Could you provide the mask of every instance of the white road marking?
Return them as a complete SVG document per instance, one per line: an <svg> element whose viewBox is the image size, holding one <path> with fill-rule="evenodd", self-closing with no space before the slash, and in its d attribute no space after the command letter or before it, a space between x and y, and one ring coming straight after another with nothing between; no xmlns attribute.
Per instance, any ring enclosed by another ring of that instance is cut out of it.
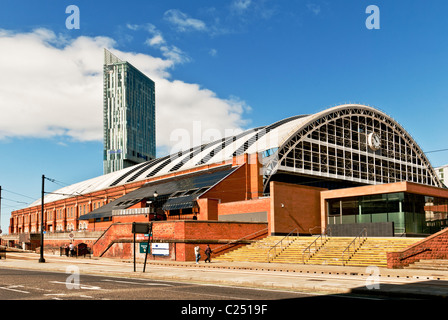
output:
<svg viewBox="0 0 448 320"><path fill-rule="evenodd" d="M47 296L52 297L52 300L62 300L62 299L58 297L60 296L66 296L66 294L62 293L54 293L52 294L44 294L44 296Z"/></svg>
<svg viewBox="0 0 448 320"><path fill-rule="evenodd" d="M105 279L102 281L113 282L128 284L140 285L157 286L174 286L170 284L154 283L149 283L139 282L123 281L117 280Z"/></svg>
<svg viewBox="0 0 448 320"><path fill-rule="evenodd" d="M97 286L81 285L80 285L79 289L96 290L102 290L102 288ZM66 282L54 281L50 281L50 283L58 284L62 284L66 285Z"/></svg>
<svg viewBox="0 0 448 320"><path fill-rule="evenodd" d="M1 287L0 288L1 289L17 292L29 294L30 292L22 290L15 289L13 288L22 287L24 286L15 285L17 286Z"/></svg>

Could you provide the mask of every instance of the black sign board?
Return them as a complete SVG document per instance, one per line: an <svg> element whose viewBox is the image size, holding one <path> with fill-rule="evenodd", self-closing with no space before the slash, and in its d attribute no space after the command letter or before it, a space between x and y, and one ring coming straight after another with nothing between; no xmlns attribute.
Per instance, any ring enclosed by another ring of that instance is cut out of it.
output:
<svg viewBox="0 0 448 320"><path fill-rule="evenodd" d="M133 222L132 225L132 231L134 239L134 273L136 270L136 247L135 249L136 243L136 238L135 234L137 233L148 234L148 241L146 245L148 249L149 248L152 234L152 223L141 223ZM145 257L145 262L143 272L145 272L148 252L150 250L146 250Z"/></svg>
<svg viewBox="0 0 448 320"><path fill-rule="evenodd" d="M145 234L149 234L150 226L148 223L139 223L133 222L132 227L132 233Z"/></svg>

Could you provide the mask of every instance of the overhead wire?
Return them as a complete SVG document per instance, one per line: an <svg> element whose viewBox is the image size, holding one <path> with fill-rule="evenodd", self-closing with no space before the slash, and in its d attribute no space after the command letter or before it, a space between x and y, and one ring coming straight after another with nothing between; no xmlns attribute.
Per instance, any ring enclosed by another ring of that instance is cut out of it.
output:
<svg viewBox="0 0 448 320"><path fill-rule="evenodd" d="M51 192L46 192L44 191L45 194L51 194L67 196L72 196L89 197L78 192L74 193L69 193ZM62 187L66 187L70 185L66 183L52 178L46 177L44 178L49 181ZM103 199L102 197L92 197L94 198ZM90 198L92 198L91 195Z"/></svg>
<svg viewBox="0 0 448 320"><path fill-rule="evenodd" d="M46 177L45 177L45 179L59 186L64 187L71 185L69 184L52 178Z"/></svg>
<svg viewBox="0 0 448 320"><path fill-rule="evenodd" d="M35 198L30 196L29 196L19 193L12 191L2 188L2 191L4 191L17 195L28 198L34 200L35 200Z"/></svg>
<svg viewBox="0 0 448 320"><path fill-rule="evenodd" d="M18 201L16 200L10 199L3 197L0 198L3 200L12 201L12 202L24 204L29 204L29 202Z"/></svg>
<svg viewBox="0 0 448 320"><path fill-rule="evenodd" d="M67 193L49 192L45 192L45 194L51 194L67 196L75 196L91 198L100 199L104 199L104 197L92 196L90 196L78 193Z"/></svg>
<svg viewBox="0 0 448 320"><path fill-rule="evenodd" d="M442 149L429 151L423 152L426 153L432 153L439 152L448 151L448 147L447 149Z"/></svg>

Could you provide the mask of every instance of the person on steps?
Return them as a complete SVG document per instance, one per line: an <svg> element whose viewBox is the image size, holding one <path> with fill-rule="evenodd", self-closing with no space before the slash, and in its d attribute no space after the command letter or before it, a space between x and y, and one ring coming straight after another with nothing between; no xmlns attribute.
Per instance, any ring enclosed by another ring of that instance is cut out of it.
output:
<svg viewBox="0 0 448 320"><path fill-rule="evenodd" d="M196 264L198 264L201 257L200 252L200 248L201 247L197 246L193 249L195 250Z"/></svg>
<svg viewBox="0 0 448 320"><path fill-rule="evenodd" d="M212 251L209 245L207 243L207 248L205 249L205 253L207 257L205 260L205 264L208 260L209 263L211 263L211 256L210 258Z"/></svg>

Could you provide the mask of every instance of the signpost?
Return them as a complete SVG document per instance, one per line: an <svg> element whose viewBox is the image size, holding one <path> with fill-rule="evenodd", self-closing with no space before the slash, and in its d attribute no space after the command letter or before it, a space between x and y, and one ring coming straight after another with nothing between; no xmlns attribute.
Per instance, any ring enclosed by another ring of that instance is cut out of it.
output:
<svg viewBox="0 0 448 320"><path fill-rule="evenodd" d="M150 225L147 223L141 223L133 222L132 227L132 233L136 234L137 233L144 234L148 234L150 229Z"/></svg>
<svg viewBox="0 0 448 320"><path fill-rule="evenodd" d="M149 251L151 238L153 237L153 225L152 221L149 225L148 236L147 249L145 255L145 260L143 270L144 273L146 269L146 265L148 253Z"/></svg>
<svg viewBox="0 0 448 320"><path fill-rule="evenodd" d="M148 234L148 240L146 248L147 248L145 255L145 262L143 272L145 272L147 257L150 245L150 241L152 236L152 223L141 223L133 222L132 227L133 238L134 246L134 272L136 272L136 234Z"/></svg>

